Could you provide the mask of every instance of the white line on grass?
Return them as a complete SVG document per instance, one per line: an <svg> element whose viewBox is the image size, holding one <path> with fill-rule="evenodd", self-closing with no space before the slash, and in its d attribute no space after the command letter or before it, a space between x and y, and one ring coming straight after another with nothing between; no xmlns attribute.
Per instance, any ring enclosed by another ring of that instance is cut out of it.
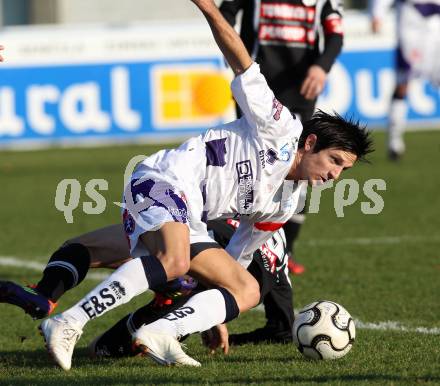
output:
<svg viewBox="0 0 440 386"><path fill-rule="evenodd" d="M364 322L357 319L354 320L356 329L374 330L391 331L406 332L427 334L432 335L440 335L440 328L434 327L435 328L417 327L408 327L403 325L399 322L394 321L376 322L378 323L368 322ZM265 312L264 308L265 307L261 304L251 310L252 311Z"/></svg>
<svg viewBox="0 0 440 386"><path fill-rule="evenodd" d="M355 319L355 324L356 328L372 330L400 331L409 332L413 332L425 334L431 334L436 335L440 334L440 328L412 327L407 327L398 322L394 321L388 321L375 323L365 322L360 321Z"/></svg>
<svg viewBox="0 0 440 386"><path fill-rule="evenodd" d="M298 241L298 244L310 246L319 246L342 245L384 245L389 244L412 243L427 243L431 242L436 243L440 242L440 235L424 236L418 236L403 235L399 236L387 236L383 237L363 238L351 238L329 239L317 239Z"/></svg>
<svg viewBox="0 0 440 386"><path fill-rule="evenodd" d="M440 328L412 327L407 327L396 321L390 321L374 323L368 322L363 322L359 320L355 320L356 328L362 329L375 330L409 332L413 332L426 334L439 335L440 333ZM0 266L7 266L25 268L36 271L42 272L45 266L46 265L33 261L28 261L14 257L8 256L0 256ZM101 280L109 276L103 273L92 273L87 274L86 279ZM261 304L253 309L253 311L264 312L264 307Z"/></svg>
<svg viewBox="0 0 440 386"><path fill-rule="evenodd" d="M14 257L10 256L0 256L0 266L7 266L14 267L25 268L36 271L42 272L46 265L33 261L28 261ZM98 280L102 280L108 277L109 274L93 272L87 275L86 279Z"/></svg>

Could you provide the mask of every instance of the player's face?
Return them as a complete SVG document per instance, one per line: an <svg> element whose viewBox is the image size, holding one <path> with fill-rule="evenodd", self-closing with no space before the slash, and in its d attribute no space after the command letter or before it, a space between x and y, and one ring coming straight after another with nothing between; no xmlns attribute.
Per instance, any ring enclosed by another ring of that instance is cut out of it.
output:
<svg viewBox="0 0 440 386"><path fill-rule="evenodd" d="M310 146L306 146L304 153L299 166L300 176L302 180L307 180L312 186L322 184L329 180L337 180L343 171L353 166L357 158L355 154L340 149L330 148L324 149L318 152L313 152L314 143Z"/></svg>

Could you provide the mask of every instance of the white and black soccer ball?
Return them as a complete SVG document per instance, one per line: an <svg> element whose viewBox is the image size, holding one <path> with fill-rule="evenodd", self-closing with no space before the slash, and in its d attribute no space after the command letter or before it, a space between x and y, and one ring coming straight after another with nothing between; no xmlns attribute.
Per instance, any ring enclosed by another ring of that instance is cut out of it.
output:
<svg viewBox="0 0 440 386"><path fill-rule="evenodd" d="M345 308L335 302L327 301L317 301L306 306L296 315L293 327L293 339L299 350L304 356L314 359L337 359L342 357L347 354L350 350L355 340L355 326L352 318Z"/></svg>

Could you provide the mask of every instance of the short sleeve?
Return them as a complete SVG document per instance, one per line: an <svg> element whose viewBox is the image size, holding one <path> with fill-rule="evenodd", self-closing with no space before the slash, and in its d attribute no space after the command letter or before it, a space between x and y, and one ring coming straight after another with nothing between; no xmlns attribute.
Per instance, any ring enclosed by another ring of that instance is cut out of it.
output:
<svg viewBox="0 0 440 386"><path fill-rule="evenodd" d="M301 132L302 127L298 119L293 116L288 109L277 100L273 92L268 85L265 77L261 74L259 65L254 62L245 72L236 77L233 81L231 86L233 94L248 123L255 133L255 135L276 137L285 136L294 136Z"/></svg>

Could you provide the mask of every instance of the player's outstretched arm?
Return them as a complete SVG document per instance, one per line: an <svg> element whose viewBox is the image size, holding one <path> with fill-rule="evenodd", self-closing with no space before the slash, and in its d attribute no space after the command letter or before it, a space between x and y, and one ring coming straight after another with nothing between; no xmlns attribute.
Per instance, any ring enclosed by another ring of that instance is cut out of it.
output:
<svg viewBox="0 0 440 386"><path fill-rule="evenodd" d="M239 75L252 65L252 60L239 36L236 32L223 17L213 0L191 0L201 11L204 15L211 29L216 42L235 75Z"/></svg>
<svg viewBox="0 0 440 386"><path fill-rule="evenodd" d="M4 59L2 55L1 56L1 52L4 48L1 44L0 47L0 62L3 62Z"/></svg>

